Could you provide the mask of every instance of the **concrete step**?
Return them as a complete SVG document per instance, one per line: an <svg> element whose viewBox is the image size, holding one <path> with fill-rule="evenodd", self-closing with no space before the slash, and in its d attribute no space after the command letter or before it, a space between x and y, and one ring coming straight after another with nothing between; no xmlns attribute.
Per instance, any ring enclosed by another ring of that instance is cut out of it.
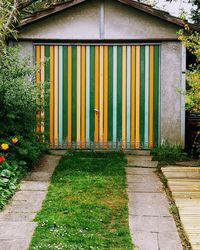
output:
<svg viewBox="0 0 200 250"><path fill-rule="evenodd" d="M150 150L126 150L123 152L127 155L135 155L138 156L136 155L143 156L150 156Z"/></svg>
<svg viewBox="0 0 200 250"><path fill-rule="evenodd" d="M152 157L150 156L139 156L131 155L127 155L127 160L128 166L142 167L151 168L156 168L158 164L158 162L156 161L152 161Z"/></svg>

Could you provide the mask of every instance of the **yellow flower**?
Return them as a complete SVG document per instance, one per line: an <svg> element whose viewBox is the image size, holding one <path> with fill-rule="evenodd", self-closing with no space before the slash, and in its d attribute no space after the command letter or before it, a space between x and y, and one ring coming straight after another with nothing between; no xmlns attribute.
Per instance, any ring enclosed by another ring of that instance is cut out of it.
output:
<svg viewBox="0 0 200 250"><path fill-rule="evenodd" d="M5 143L1 144L1 149L6 151L7 150L9 149L9 145Z"/></svg>
<svg viewBox="0 0 200 250"><path fill-rule="evenodd" d="M14 137L16 138L12 138L12 140L11 140L13 144L16 144L18 142L18 138Z"/></svg>

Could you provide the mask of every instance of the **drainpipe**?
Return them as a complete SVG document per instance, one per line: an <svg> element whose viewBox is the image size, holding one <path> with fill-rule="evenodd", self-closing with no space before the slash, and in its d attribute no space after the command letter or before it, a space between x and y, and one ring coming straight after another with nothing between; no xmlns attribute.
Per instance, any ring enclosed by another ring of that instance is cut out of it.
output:
<svg viewBox="0 0 200 250"><path fill-rule="evenodd" d="M181 90L184 92L186 89L186 47L182 45L181 51L182 49L181 62ZM184 149L185 146L185 99L184 95L181 95L181 144Z"/></svg>

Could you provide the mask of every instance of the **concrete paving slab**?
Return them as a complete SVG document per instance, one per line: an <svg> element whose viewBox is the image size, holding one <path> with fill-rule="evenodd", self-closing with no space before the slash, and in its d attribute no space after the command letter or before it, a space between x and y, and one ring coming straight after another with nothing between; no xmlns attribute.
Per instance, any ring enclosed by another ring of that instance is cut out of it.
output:
<svg viewBox="0 0 200 250"><path fill-rule="evenodd" d="M48 189L49 184L48 182L32 181L22 181L20 184L19 190L24 191L47 191Z"/></svg>
<svg viewBox="0 0 200 250"><path fill-rule="evenodd" d="M26 178L23 179L26 181L43 181L47 182L51 180L50 179L52 175L51 173L45 172L33 172L29 173L26 177Z"/></svg>
<svg viewBox="0 0 200 250"><path fill-rule="evenodd" d="M162 194L164 193L128 193L129 197L129 211L131 215L137 215L156 216L170 216L168 208L169 206L169 204L166 197Z"/></svg>
<svg viewBox="0 0 200 250"><path fill-rule="evenodd" d="M33 221L36 215L36 213L27 213L17 212L19 213L15 212L7 212L9 211L0 213L0 223L1 221L16 222L28 222Z"/></svg>
<svg viewBox="0 0 200 250"><path fill-rule="evenodd" d="M153 233L140 231L135 231L133 235L132 236L134 244L134 249L137 250L160 250L158 246L157 235L157 233Z"/></svg>
<svg viewBox="0 0 200 250"><path fill-rule="evenodd" d="M177 232L163 232L158 234L158 239L159 249L164 250L181 250L183 249L179 236Z"/></svg>
<svg viewBox="0 0 200 250"><path fill-rule="evenodd" d="M154 175L129 175L128 173L127 178L127 182L130 183L128 182L133 183L141 182L143 183L148 182L152 183L157 182L159 182L158 178Z"/></svg>
<svg viewBox="0 0 200 250"><path fill-rule="evenodd" d="M38 223L32 222L0 222L0 240L5 240L12 239L10 240L17 239L22 239L31 238L35 228L36 228L37 224Z"/></svg>
<svg viewBox="0 0 200 250"><path fill-rule="evenodd" d="M141 231L154 233L167 232L177 232L177 230L173 219L171 216L167 217L161 216L163 217L147 216L130 216L130 222L129 224L133 231Z"/></svg>
<svg viewBox="0 0 200 250"><path fill-rule="evenodd" d="M147 181L145 182L140 182L136 181L138 182L133 182L132 185L130 185L127 189L128 192L135 192L150 193L148 192L155 193L162 193L163 191L162 184L158 182Z"/></svg>
<svg viewBox="0 0 200 250"><path fill-rule="evenodd" d="M136 168L132 167L126 167L126 173L129 175L149 175L155 172L155 170L150 168L151 169L145 168L140 168L134 167Z"/></svg>
<svg viewBox="0 0 200 250"><path fill-rule="evenodd" d="M26 213L35 213L39 211L41 209L43 200L41 198L41 200L36 202L32 200L33 201L25 201L19 200L21 201L16 200L12 200L8 206L7 205L6 211L15 213L13 212L21 213L19 212Z"/></svg>
<svg viewBox="0 0 200 250"><path fill-rule="evenodd" d="M29 245L29 240L25 239L19 239L17 240L1 240L0 250L27 250Z"/></svg>

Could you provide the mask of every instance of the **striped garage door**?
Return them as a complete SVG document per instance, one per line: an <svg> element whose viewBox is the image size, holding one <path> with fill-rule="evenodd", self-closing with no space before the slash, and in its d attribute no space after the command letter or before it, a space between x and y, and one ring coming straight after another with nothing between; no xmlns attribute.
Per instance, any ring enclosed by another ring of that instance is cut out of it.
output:
<svg viewBox="0 0 200 250"><path fill-rule="evenodd" d="M49 143L50 147L59 148L65 147L88 148L127 148L152 148L158 144L158 140L159 122L158 118L159 108L159 45L73 45L75 46L67 45L37 45L35 48L35 56L38 67L38 71L36 77L38 84L42 82L50 82L48 91L46 87L42 94L42 99L48 99L49 104L41 114L38 114L38 124L37 131L45 132L46 139ZM44 117L44 123L40 120Z"/></svg>

